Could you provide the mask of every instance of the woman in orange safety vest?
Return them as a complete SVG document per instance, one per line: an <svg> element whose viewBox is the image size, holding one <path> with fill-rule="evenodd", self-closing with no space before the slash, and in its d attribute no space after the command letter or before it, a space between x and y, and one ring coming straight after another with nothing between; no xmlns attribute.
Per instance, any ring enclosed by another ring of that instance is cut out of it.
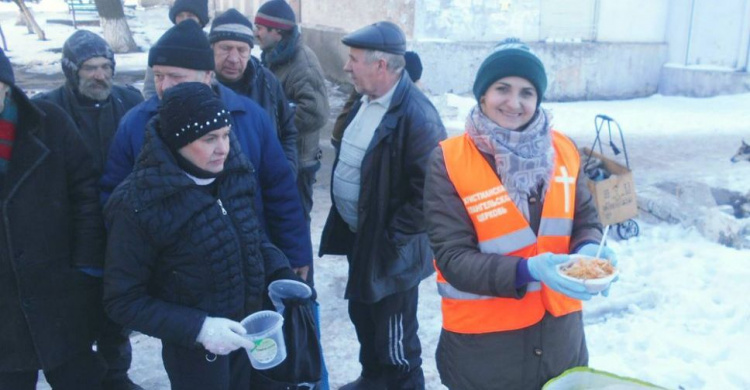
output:
<svg viewBox="0 0 750 390"><path fill-rule="evenodd" d="M581 301L592 298L583 285L563 279L557 274L556 265L568 261L570 253L594 254L602 234L602 227L584 176L580 172L580 159L573 141L551 128L551 115L540 106L547 82L544 65L524 43L511 39L503 42L487 57L479 69L472 89L478 102L466 119L466 133L443 141L433 154L425 182L425 215L437 271L438 289L442 298L443 327L436 354L441 381L450 389L539 389L547 381L571 367L588 365L588 356L582 322ZM607 248L601 256L615 261L614 253Z"/></svg>

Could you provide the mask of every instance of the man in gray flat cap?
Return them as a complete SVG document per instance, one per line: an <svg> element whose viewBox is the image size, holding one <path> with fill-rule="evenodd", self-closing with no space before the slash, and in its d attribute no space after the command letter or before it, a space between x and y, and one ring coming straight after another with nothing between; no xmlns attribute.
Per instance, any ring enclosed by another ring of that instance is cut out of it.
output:
<svg viewBox="0 0 750 390"><path fill-rule="evenodd" d="M404 71L405 36L398 26L390 22L378 22L345 36L342 41L349 49L348 61L343 69L351 75L356 90L364 96L354 104L346 120L342 138L333 141L337 153L332 178L332 205L321 239L320 254L346 255L349 263L349 277L344 298L349 299L349 315L355 327L360 345L361 377L340 389L424 389L417 316L418 288L419 282L433 272L432 255L423 222L422 199L426 166L431 152L447 134L435 108Z"/></svg>

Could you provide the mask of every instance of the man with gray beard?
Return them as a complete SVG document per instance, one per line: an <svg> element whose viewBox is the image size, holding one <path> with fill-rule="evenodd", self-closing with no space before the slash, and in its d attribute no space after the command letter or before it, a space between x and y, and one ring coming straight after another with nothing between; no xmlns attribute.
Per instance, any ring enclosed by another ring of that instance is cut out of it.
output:
<svg viewBox="0 0 750 390"><path fill-rule="evenodd" d="M50 101L60 106L71 116L91 153L97 169L102 173L111 141L120 120L128 110L144 100L141 94L135 87L113 85L115 62L114 53L105 40L98 35L88 30L78 30L66 40L63 47L61 64L66 80L65 85L33 98Z"/></svg>
<svg viewBox="0 0 750 390"><path fill-rule="evenodd" d="M49 101L58 105L72 118L92 158L99 178L103 172L110 145L120 120L128 110L143 101L140 91L130 86L121 86L113 85L115 62L114 53L105 40L91 31L78 30L69 37L64 44L61 63L66 82L63 86L46 93L34 97L34 99ZM129 339L129 332L105 317L102 306L101 310L102 326L101 333L97 340L97 351L107 364L107 373L102 384L104 390L137 390L142 388L132 383L127 374L132 358L132 351ZM103 269L92 268L81 270L101 280Z"/></svg>

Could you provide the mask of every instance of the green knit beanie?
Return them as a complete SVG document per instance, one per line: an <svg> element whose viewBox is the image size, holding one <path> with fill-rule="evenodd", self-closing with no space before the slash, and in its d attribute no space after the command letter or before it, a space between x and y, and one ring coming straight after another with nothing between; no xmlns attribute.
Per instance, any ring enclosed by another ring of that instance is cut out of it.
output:
<svg viewBox="0 0 750 390"><path fill-rule="evenodd" d="M509 38L498 44L493 52L486 58L478 69L473 88L473 92L478 102L492 84L501 78L515 76L527 79L535 88L538 96L537 107L541 102L548 83L544 67L541 61L531 50L527 45L514 38Z"/></svg>

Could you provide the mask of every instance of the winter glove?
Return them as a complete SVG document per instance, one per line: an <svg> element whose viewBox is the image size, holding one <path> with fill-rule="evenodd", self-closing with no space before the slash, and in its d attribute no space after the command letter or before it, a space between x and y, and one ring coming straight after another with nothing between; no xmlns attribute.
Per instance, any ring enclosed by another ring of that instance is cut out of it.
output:
<svg viewBox="0 0 750 390"><path fill-rule="evenodd" d="M589 243L582 246L578 249L576 253L593 257L595 256L598 250L598 244ZM605 259L610 261L613 266L617 266L617 257L614 251L610 248L605 246L600 253L599 258Z"/></svg>
<svg viewBox="0 0 750 390"><path fill-rule="evenodd" d="M197 337L196 341L204 346L205 349L214 354L219 355L226 355L242 347L247 348L253 348L253 343L247 338L242 336L246 334L245 328L240 323L224 318L206 317L201 329Z"/></svg>
<svg viewBox="0 0 750 390"><path fill-rule="evenodd" d="M285 267L286 268L281 268L275 271L271 274L269 283L278 280L283 279L292 280L304 283L310 287L312 294L309 299L312 301L316 301L317 295L316 290L292 270L291 268Z"/></svg>
<svg viewBox="0 0 750 390"><path fill-rule="evenodd" d="M610 261L612 265L616 267L618 263L617 257L614 251L611 248L604 246L598 258L606 259ZM582 246L578 249L576 253L580 254L594 257L598 250L598 244L589 243ZM612 281L608 287L601 292L603 296L608 297L610 288L612 283L616 282L620 278L617 275Z"/></svg>
<svg viewBox="0 0 750 390"><path fill-rule="evenodd" d="M589 300L594 295L586 291L585 285L564 278L558 273L557 266L570 260L569 255L558 255L550 253L545 253L529 258L527 262L530 274L535 279L542 282L552 289L567 296L581 300Z"/></svg>

